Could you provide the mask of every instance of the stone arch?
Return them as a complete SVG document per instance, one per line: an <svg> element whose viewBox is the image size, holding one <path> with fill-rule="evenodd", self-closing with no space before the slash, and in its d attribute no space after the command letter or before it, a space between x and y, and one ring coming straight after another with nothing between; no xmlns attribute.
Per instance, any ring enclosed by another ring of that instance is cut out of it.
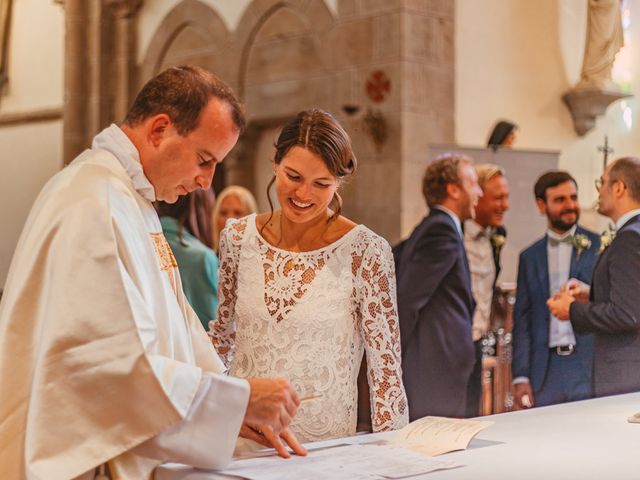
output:
<svg viewBox="0 0 640 480"><path fill-rule="evenodd" d="M300 83L310 86L308 81L332 74L331 44L333 39L329 34L336 21L324 1L296 2L277 0L254 0L246 9L237 28L235 43L238 49L233 68L237 79L237 90L253 114L265 118L293 113L306 103L310 96L307 88L296 90ZM266 87L269 98L261 98L260 91ZM289 82L289 88L284 87L281 82ZM281 83L280 88L273 87L277 83ZM325 97L318 93L317 98ZM289 111L284 111L287 106Z"/></svg>
<svg viewBox="0 0 640 480"><path fill-rule="evenodd" d="M187 63L195 64L214 72L222 78L226 78L230 72L226 52L232 40L232 36L215 10L209 6L197 0L183 0L174 8L166 16L154 34L139 70L138 81L139 88L149 79L168 66Z"/></svg>
<svg viewBox="0 0 640 480"><path fill-rule="evenodd" d="M237 79L236 90L245 103L249 116L247 132L242 136L227 166L227 182L241 184L253 190L261 197L265 197L262 191L266 179L259 176L269 174L269 170L266 148L270 142L265 140L265 134L272 138L275 130L287 119L302 109L316 106L330 110L334 107L331 103L336 74L332 67L331 36L336 20L328 9L324 1L294 2L279 0L254 0L244 12L235 34L235 50L233 70Z"/></svg>
<svg viewBox="0 0 640 480"><path fill-rule="evenodd" d="M154 34L139 70L138 79L138 88L142 87L146 81L164 69L174 65L187 64L195 64L215 73L223 79L227 79L230 71L227 51L232 41L232 35L216 11L209 6L197 0L184 0L168 13ZM214 178L214 190L218 192L225 186L225 165L221 163Z"/></svg>

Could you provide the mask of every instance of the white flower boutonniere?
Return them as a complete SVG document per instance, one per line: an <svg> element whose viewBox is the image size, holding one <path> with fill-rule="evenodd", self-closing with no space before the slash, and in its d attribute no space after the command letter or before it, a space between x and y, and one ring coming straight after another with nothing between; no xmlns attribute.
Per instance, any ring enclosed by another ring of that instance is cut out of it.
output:
<svg viewBox="0 0 640 480"><path fill-rule="evenodd" d="M600 248L599 253L603 252L605 249L609 247L615 237L615 231L610 227L602 233L600 239Z"/></svg>
<svg viewBox="0 0 640 480"><path fill-rule="evenodd" d="M572 240L572 244L576 252L576 259L579 259L582 252L590 248L592 244L591 240L587 236L583 234L578 233L573 236Z"/></svg>
<svg viewBox="0 0 640 480"><path fill-rule="evenodd" d="M498 234L497 233L491 236L491 244L492 244L494 248L498 249L498 250L502 248L506 241L506 237L504 235Z"/></svg>

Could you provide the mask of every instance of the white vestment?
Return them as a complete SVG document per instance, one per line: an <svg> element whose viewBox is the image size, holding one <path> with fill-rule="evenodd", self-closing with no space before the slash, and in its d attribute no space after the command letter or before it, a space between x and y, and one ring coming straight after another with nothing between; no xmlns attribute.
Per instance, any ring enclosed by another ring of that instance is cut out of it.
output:
<svg viewBox="0 0 640 480"><path fill-rule="evenodd" d="M90 478L95 467L107 461L114 479L148 479L156 465L170 460L203 468L220 468L230 461L249 397L248 382L220 375L225 370L199 321L182 292L179 274L152 204L156 193L144 174L136 148L117 126L113 125L95 137L93 146L47 183L34 204L23 231L12 262L0 308L0 472L5 479L69 479L85 474Z"/></svg>

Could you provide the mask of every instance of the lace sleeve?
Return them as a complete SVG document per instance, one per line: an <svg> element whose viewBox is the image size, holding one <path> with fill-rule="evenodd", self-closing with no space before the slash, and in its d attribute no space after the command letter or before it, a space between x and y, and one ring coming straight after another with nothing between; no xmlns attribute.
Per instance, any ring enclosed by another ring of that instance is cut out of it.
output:
<svg viewBox="0 0 640 480"><path fill-rule="evenodd" d="M221 233L219 259L220 265L218 275L218 294L219 302L218 306L217 319L209 322L209 333L212 343L228 370L232 360L236 331L234 314L237 292L238 267L241 247L240 243L246 226L246 221L237 221L227 226Z"/></svg>
<svg viewBox="0 0 640 480"><path fill-rule="evenodd" d="M353 268L357 287L355 293L357 299L360 330L364 342L368 367L368 380L370 391L372 428L374 432L401 428L408 423L408 410L406 394L402 381L400 335L397 308L395 271L392 252L388 243L380 237L365 239L365 244L361 246L361 252L354 255Z"/></svg>

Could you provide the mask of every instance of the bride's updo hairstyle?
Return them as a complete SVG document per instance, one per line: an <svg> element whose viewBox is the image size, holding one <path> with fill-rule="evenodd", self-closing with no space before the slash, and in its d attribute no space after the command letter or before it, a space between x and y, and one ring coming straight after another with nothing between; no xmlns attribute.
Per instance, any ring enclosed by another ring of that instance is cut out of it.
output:
<svg viewBox="0 0 640 480"><path fill-rule="evenodd" d="M348 134L332 115L320 109L311 109L300 112L291 120L285 124L274 146L275 150L274 163L279 165L288 152L295 146L301 147L319 156L329 170L338 180L339 185L344 178L354 173L357 167L357 160L353 152L350 138ZM335 220L340 214L342 206L342 200L337 190L328 207L334 212L329 221ZM272 214L273 206L269 192L276 179L275 174L267 188L267 194Z"/></svg>

